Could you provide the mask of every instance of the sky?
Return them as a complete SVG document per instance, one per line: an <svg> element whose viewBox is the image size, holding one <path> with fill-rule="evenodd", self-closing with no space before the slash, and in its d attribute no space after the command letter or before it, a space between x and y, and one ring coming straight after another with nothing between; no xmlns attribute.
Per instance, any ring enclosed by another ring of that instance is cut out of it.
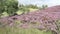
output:
<svg viewBox="0 0 60 34"><path fill-rule="evenodd" d="M25 4L29 5L27 4L32 4L40 6L44 4L44 5L48 5L49 7L53 6L60 5L60 0L18 0L20 5L21 4L27 5Z"/></svg>

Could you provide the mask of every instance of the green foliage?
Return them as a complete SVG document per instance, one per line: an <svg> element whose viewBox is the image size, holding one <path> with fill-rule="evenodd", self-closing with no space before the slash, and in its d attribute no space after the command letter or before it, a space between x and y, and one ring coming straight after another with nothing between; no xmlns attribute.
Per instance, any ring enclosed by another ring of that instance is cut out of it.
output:
<svg viewBox="0 0 60 34"><path fill-rule="evenodd" d="M26 5L27 9L28 8L38 9L38 6L37 5L29 4L31 5Z"/></svg>
<svg viewBox="0 0 60 34"><path fill-rule="evenodd" d="M29 7L28 9L27 7L23 5L19 5L19 10L22 11L22 14L29 13L30 9L29 11Z"/></svg>
<svg viewBox="0 0 60 34"><path fill-rule="evenodd" d="M36 5L31 4L27 5L20 4L19 6L19 10L24 13L21 14L29 13L30 11L29 7L30 8L35 9L44 9L48 7L47 5L42 5L42 7L39 7Z"/></svg>
<svg viewBox="0 0 60 34"><path fill-rule="evenodd" d="M57 19L56 24L58 28L57 30L60 34L60 20L58 20Z"/></svg>
<svg viewBox="0 0 60 34"><path fill-rule="evenodd" d="M48 7L47 5L42 5L42 9L44 9Z"/></svg>
<svg viewBox="0 0 60 34"><path fill-rule="evenodd" d="M0 0L0 14L3 14L1 13L6 12L10 15L15 13L18 9L18 1L16 0L11 1L13 0Z"/></svg>
<svg viewBox="0 0 60 34"><path fill-rule="evenodd" d="M18 7L18 1L16 0L11 1L13 0L0 0L0 17L4 11L5 12L6 12L10 15L14 15L14 13L15 13L19 10L23 13L21 14L29 13L30 11L29 7L30 8L37 9L44 9L48 6L46 5L42 5L42 8L37 6L38 5L31 5L33 4L27 5L22 5L24 4L19 5L19 9Z"/></svg>
<svg viewBox="0 0 60 34"><path fill-rule="evenodd" d="M22 14L29 13L30 12L30 8L34 9L38 9L41 8L36 5L31 4L27 5L20 4L19 6L19 10L23 12Z"/></svg>

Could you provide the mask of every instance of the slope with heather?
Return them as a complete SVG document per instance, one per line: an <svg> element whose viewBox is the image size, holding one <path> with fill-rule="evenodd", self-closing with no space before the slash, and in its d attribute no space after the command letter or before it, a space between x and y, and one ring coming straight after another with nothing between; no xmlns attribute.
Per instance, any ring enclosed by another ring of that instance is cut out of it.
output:
<svg viewBox="0 0 60 34"><path fill-rule="evenodd" d="M4 26L4 24L7 25L11 25L9 26L15 25L15 22L18 21L20 22L18 23L17 27L30 28L31 27L39 29L45 29L52 30L56 32L57 32L58 27L57 27L56 23L57 22L55 21L60 19L60 5L58 6L51 7L41 10L39 10L25 14L12 16L8 17L1 18L0 20L1 24L2 22Z"/></svg>

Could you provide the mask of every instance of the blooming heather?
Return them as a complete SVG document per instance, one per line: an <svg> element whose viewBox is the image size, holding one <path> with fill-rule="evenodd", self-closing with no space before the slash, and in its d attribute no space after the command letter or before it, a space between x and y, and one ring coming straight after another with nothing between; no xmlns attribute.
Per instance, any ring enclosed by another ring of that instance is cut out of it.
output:
<svg viewBox="0 0 60 34"><path fill-rule="evenodd" d="M54 6L54 7L50 7L43 10L38 10L34 12L30 12L31 13L23 14L23 15L15 15L15 16L12 16L7 18L7 17L0 19L0 22L6 23L7 22L7 23L14 23L15 20L20 20L20 21L23 21L24 23L39 22L40 24L39 26L36 26L36 28L40 29L41 28L41 29L45 29L45 28L56 31L57 28L57 26L55 21L57 20L60 19L60 6ZM25 25L23 24L24 25L23 27L25 28L26 27L27 28L28 25L25 26ZM34 27L35 27L35 26Z"/></svg>

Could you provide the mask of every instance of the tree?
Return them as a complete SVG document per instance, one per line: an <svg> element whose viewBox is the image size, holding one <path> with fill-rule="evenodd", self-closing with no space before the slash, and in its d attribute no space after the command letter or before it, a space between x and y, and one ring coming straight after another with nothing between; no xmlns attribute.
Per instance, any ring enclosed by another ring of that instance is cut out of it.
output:
<svg viewBox="0 0 60 34"><path fill-rule="evenodd" d="M22 11L22 14L29 13L29 11L30 11L28 7L23 5L22 3L20 6L19 4L19 10Z"/></svg>
<svg viewBox="0 0 60 34"><path fill-rule="evenodd" d="M47 5L42 5L42 9L44 9L48 7Z"/></svg>
<svg viewBox="0 0 60 34"><path fill-rule="evenodd" d="M26 7L36 9L38 9L38 6L37 5L29 4L31 5L26 5Z"/></svg>
<svg viewBox="0 0 60 34"><path fill-rule="evenodd" d="M16 0L0 0L0 14L4 13L2 12L7 12L10 16L14 14L18 9L18 1Z"/></svg>

